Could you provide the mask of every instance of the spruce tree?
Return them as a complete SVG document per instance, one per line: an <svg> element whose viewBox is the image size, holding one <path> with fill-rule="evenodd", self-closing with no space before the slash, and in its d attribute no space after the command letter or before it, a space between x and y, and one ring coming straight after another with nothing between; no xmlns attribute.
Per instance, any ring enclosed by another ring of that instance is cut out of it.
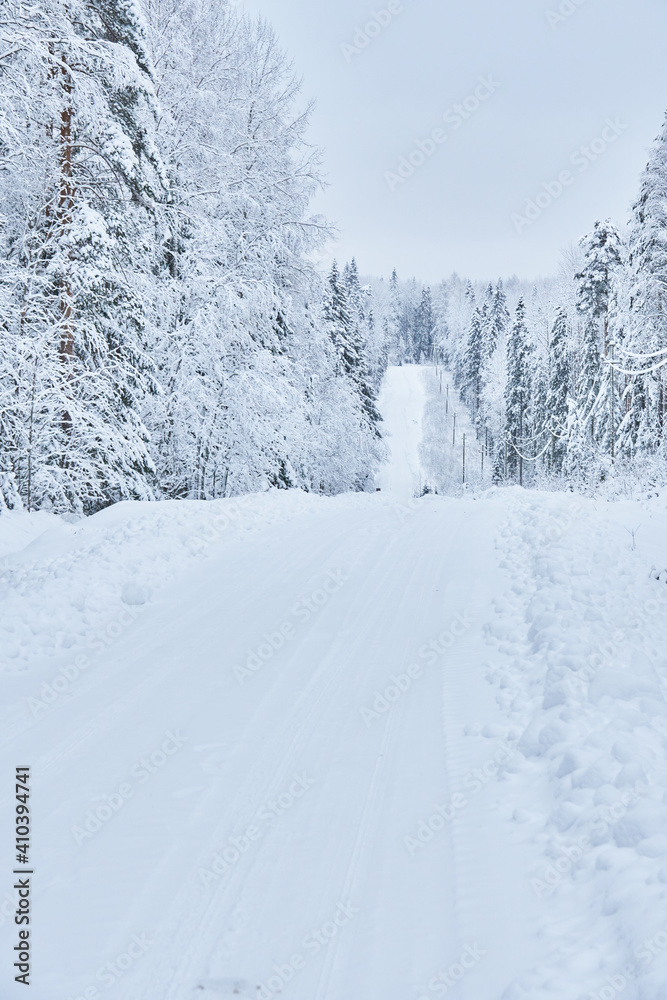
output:
<svg viewBox="0 0 667 1000"><path fill-rule="evenodd" d="M527 415L531 400L531 384L530 357L532 350L528 337L526 322L526 309L524 299L520 298L508 342L508 367L505 397L506 409L506 432L509 446L508 455L508 471L513 475L518 474L521 484L524 477L524 461L527 433Z"/></svg>
<svg viewBox="0 0 667 1000"><path fill-rule="evenodd" d="M422 362L432 357L434 340L434 328L435 324L432 297L430 286L422 289L420 302L416 312L414 341L415 345L415 360Z"/></svg>
<svg viewBox="0 0 667 1000"><path fill-rule="evenodd" d="M558 308L552 328L550 343L550 365L547 407L548 430L551 437L551 446L549 454L549 463L553 472L560 474L567 451L568 414L569 410L570 380L569 344L569 326L567 312L562 306Z"/></svg>
<svg viewBox="0 0 667 1000"><path fill-rule="evenodd" d="M510 315L507 306L507 300L502 279L498 279L493 299L493 315L496 337L499 338L505 334L510 324Z"/></svg>
<svg viewBox="0 0 667 1000"><path fill-rule="evenodd" d="M404 351L401 342L400 326L401 308L401 298L399 282L397 272L394 267L390 281L390 292L389 315L386 321L387 325L387 336L390 358L393 364L402 364L404 360Z"/></svg>
<svg viewBox="0 0 667 1000"><path fill-rule="evenodd" d="M353 318L345 286L341 278L337 263L334 260L328 281L328 292L324 308L324 313L339 361L339 373L347 377L355 389L367 418L375 433L379 436L378 426L381 420L376 404L376 394L366 355L366 346L358 325Z"/></svg>
<svg viewBox="0 0 667 1000"><path fill-rule="evenodd" d="M11 218L0 239L0 254L15 259L18 269L12 296L22 343L31 342L33 378L22 386L15 401L22 414L30 414L30 428L20 416L23 437L32 439L28 462L16 457L19 488L35 502L61 509L92 510L124 497L152 496L152 465L142 413L143 398L155 388L153 368L146 351L147 329L153 318L150 310L160 249L160 231L157 204L165 195L164 172L155 146L156 104L144 25L137 3L110 0L95 6L74 0L68 6L55 3L32 9L33 24L15 42L5 108L8 122L17 124L1 152L7 164L21 159L23 143L31 146L31 169L21 177L1 171L2 203ZM26 24L22 12L16 12L16 24Z"/></svg>
<svg viewBox="0 0 667 1000"><path fill-rule="evenodd" d="M592 232L581 240L580 244L584 252L584 267L576 276L578 287L577 307L580 313L588 319L594 319L599 322L601 339L604 356L608 356L610 337L610 306L614 288L614 279L616 271L622 267L623 261L621 241L617 229L608 220L603 223L597 221Z"/></svg>
<svg viewBox="0 0 667 1000"><path fill-rule="evenodd" d="M627 345L633 353L644 356L645 362L638 358L627 368L647 373L636 376L632 404L634 411L632 422L636 428L635 446L640 450L655 451L665 439L665 425L667 413L667 365L652 372L645 371L656 363L655 353L667 348L667 117L655 142L641 180L639 196L633 208L629 245L630 251L630 318Z"/></svg>
<svg viewBox="0 0 667 1000"><path fill-rule="evenodd" d="M361 324L366 320L366 316L364 304L364 294L360 283L357 263L355 258L348 264L346 263L343 270L343 282L346 292L347 298L351 311L356 314L358 320Z"/></svg>
<svg viewBox="0 0 667 1000"><path fill-rule="evenodd" d="M601 434L601 425L606 418L605 374L602 368L601 344L598 319L592 316L584 321L579 363L579 371L575 389L575 400L569 413L568 426L567 459L565 465L566 476L571 479L582 479L596 474L595 469L601 455L598 444Z"/></svg>
<svg viewBox="0 0 667 1000"><path fill-rule="evenodd" d="M465 370L463 388L464 395L473 412L473 417L477 420L480 408L483 383L483 367L485 356L484 334L488 324L488 306L486 302L480 307L475 308L471 318L465 356Z"/></svg>

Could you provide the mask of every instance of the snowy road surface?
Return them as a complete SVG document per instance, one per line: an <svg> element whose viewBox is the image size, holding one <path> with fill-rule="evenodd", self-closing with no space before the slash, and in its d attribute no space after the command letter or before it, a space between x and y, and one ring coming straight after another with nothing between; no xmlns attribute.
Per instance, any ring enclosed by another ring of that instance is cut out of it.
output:
<svg viewBox="0 0 667 1000"><path fill-rule="evenodd" d="M424 369L414 364L400 367L390 367L387 374L378 402L383 418L383 431L390 449L390 461L379 471L378 484L382 491L393 496L412 497L419 494L424 483L419 457L419 447L422 437L422 421L426 395L424 381Z"/></svg>
<svg viewBox="0 0 667 1000"><path fill-rule="evenodd" d="M617 505L511 489L472 499L370 495L323 499L285 492L212 504L120 505L78 526L60 525L2 560L2 678L3 816L9 815L12 767L28 762L33 769L34 1000L209 1000L238 997L296 1000L420 1000L444 995L467 1000L660 1000L667 985L667 767L667 589L650 567L667 567L666 498ZM393 433L394 471L383 482L398 495L417 470L409 401L416 370L404 367L394 383L405 434ZM1 890L2 998L25 995L12 981L13 920L11 828L4 822L1 852L6 888Z"/></svg>

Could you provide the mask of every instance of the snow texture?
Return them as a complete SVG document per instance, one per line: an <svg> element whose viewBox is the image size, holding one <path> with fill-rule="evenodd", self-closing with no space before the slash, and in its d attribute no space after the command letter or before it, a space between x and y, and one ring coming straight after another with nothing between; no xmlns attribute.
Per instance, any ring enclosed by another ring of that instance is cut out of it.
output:
<svg viewBox="0 0 667 1000"><path fill-rule="evenodd" d="M667 705L667 587L667 498L613 503L510 487L458 497L409 495L420 476L416 449L424 371L408 365L391 370L381 400L395 464L383 473L384 492L323 498L286 490L218 502L123 503L75 524L42 514L1 514L4 771L27 760L33 767L35 910L34 1000L116 997L123 1000L211 1000L248 998L428 1000L440 996L513 1000L663 1000L667 971ZM5 956L15 944L9 826L1 844L0 931ZM4 963L2 997L22 996Z"/></svg>

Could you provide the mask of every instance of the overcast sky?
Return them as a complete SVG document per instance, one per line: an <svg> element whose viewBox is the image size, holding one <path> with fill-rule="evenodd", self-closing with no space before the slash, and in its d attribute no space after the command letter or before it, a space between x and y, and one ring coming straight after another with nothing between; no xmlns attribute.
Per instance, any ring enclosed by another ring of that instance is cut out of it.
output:
<svg viewBox="0 0 667 1000"><path fill-rule="evenodd" d="M388 275L395 265L402 277L416 276L432 283L455 271L483 279L514 274L528 278L556 271L560 250L589 230L597 217L610 217L620 224L626 222L650 145L661 126L667 106L667 2L656 0L391 0L392 19L385 0L245 0L246 9L267 15L304 79L304 93L317 101L310 137L323 148L329 188L315 206L340 228L335 254L343 260L355 255L363 272ZM434 153L424 157L417 146L440 128ZM541 194L540 204L528 211L535 218L526 223L526 203ZM376 10L387 24L365 31ZM566 181L559 195L557 179L564 171ZM465 119L452 110L456 104L464 105Z"/></svg>

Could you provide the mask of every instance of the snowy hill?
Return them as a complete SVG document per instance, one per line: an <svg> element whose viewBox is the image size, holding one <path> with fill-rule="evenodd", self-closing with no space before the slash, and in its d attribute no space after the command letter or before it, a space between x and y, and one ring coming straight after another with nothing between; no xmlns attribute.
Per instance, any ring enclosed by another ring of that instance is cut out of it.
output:
<svg viewBox="0 0 667 1000"><path fill-rule="evenodd" d="M214 503L122 504L74 525L58 521L0 517L4 554L0 564L2 674L3 816L11 813L13 767L29 763L33 773L34 1000L186 1000L240 997L304 1000L415 1000L452 995L463 1000L664 1000L667 975L667 588L658 575L667 565L667 501L612 504L565 495L498 489L459 499L410 496L421 475L418 433L424 402L418 368L392 369L381 401L393 458L380 480L384 492L329 499L282 491ZM0 931L6 960L15 944L12 829L3 826ZM23 996L5 960L1 996Z"/></svg>

